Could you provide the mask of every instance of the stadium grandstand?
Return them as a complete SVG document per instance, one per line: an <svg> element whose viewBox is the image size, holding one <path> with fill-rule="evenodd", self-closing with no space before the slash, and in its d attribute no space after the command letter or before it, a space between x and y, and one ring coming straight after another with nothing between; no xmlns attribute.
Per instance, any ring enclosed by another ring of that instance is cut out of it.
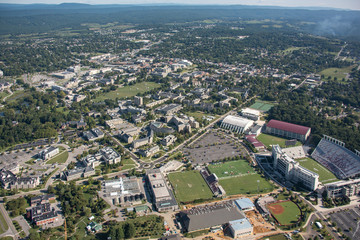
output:
<svg viewBox="0 0 360 240"><path fill-rule="evenodd" d="M269 134L275 135L279 136L298 140L304 142L307 140L310 135L311 131L311 128L303 126L285 122L277 120L272 119L266 124L266 128L265 132Z"/></svg>
<svg viewBox="0 0 360 240"><path fill-rule="evenodd" d="M314 151L311 156L317 161L321 164L327 168L332 172L340 179L344 179L355 176L360 174L360 151L353 152L345 148L345 143L331 137L324 135Z"/></svg>
<svg viewBox="0 0 360 240"><path fill-rule="evenodd" d="M218 184L219 180L215 173L211 174L210 174L206 168L205 168L200 171L200 172L202 176L215 196L220 196L225 195L225 190Z"/></svg>

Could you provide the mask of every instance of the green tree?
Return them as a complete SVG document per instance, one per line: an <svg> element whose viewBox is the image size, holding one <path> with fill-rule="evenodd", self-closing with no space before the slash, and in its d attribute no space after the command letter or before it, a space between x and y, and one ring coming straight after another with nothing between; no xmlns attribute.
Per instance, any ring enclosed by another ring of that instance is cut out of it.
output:
<svg viewBox="0 0 360 240"><path fill-rule="evenodd" d="M126 239L130 239L134 237L135 235L135 228L134 224L130 222L131 223L127 223L125 226L125 229L124 234L125 232L125 237Z"/></svg>

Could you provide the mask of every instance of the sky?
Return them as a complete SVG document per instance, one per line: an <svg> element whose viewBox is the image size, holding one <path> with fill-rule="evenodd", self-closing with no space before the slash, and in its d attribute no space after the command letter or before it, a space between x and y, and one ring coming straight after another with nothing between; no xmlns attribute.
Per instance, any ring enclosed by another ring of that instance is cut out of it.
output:
<svg viewBox="0 0 360 240"><path fill-rule="evenodd" d="M0 0L0 3L12 3L27 4L36 3L57 4L67 2L72 2L92 4L157 4L161 3L194 4L226 4L253 5L274 6L297 7L326 7L348 9L356 10L360 10L360 0Z"/></svg>

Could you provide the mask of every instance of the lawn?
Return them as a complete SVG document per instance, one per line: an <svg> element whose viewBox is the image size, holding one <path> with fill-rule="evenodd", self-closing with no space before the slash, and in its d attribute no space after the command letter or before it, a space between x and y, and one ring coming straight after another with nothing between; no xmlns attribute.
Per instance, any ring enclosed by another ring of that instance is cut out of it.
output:
<svg viewBox="0 0 360 240"><path fill-rule="evenodd" d="M281 225L289 225L297 222L300 216L301 216L301 212L297 205L291 201L287 201L283 202L280 202L268 205L268 207L272 214L278 221ZM272 207L279 208L279 205L282 210L281 213L279 213L270 207Z"/></svg>
<svg viewBox="0 0 360 240"><path fill-rule="evenodd" d="M219 179L228 177L241 175L251 173L255 173L255 172L246 160L241 160L237 161L233 161L222 163L209 165L208 168L211 173L215 173Z"/></svg>
<svg viewBox="0 0 360 240"><path fill-rule="evenodd" d="M262 133L256 138L261 142L267 147L271 146L269 145L274 145L279 144L281 148L286 148L287 146L286 147L285 143L288 139L283 138L270 135ZM299 146L303 145L298 140L295 146Z"/></svg>
<svg viewBox="0 0 360 240"><path fill-rule="evenodd" d="M333 81L336 77L337 80L342 81L343 78L346 78L347 74L350 73L353 66L348 66L350 67L338 68L328 68L320 72L319 73L319 74L324 75L324 79L327 80L329 76Z"/></svg>
<svg viewBox="0 0 360 240"><path fill-rule="evenodd" d="M60 153L56 155L53 158L46 162L47 164L60 163L65 163L68 158L69 154L67 150L63 147L60 146L59 149Z"/></svg>
<svg viewBox="0 0 360 240"><path fill-rule="evenodd" d="M293 51L302 50L300 49L304 49L307 47L290 47L286 49L279 52L283 54L283 55L287 55L293 52Z"/></svg>
<svg viewBox="0 0 360 240"><path fill-rule="evenodd" d="M169 180L174 190L175 195L178 201L184 203L191 202L198 199L212 199L213 195L210 189L205 181L201 175L199 171L188 171L182 172L172 173L168 175Z"/></svg>
<svg viewBox="0 0 360 240"><path fill-rule="evenodd" d="M125 159L122 159L121 163L122 165L121 170L126 170L134 168L136 165L134 161L132 159L128 158L123 158Z"/></svg>
<svg viewBox="0 0 360 240"><path fill-rule="evenodd" d="M8 227L9 228L5 219L2 213L0 211L0 224L1 222L0 227L0 234L1 234L7 231Z"/></svg>
<svg viewBox="0 0 360 240"><path fill-rule="evenodd" d="M227 195L248 194L257 194L258 192L258 185L259 187L259 193L265 193L273 191L274 187L273 185L260 175L258 174L250 174L245 176L231 177L233 178L220 179L219 182L226 192Z"/></svg>
<svg viewBox="0 0 360 240"><path fill-rule="evenodd" d="M256 100L255 103L250 106L250 108L255 109L260 111L265 112L269 111L274 105L264 101Z"/></svg>
<svg viewBox="0 0 360 240"><path fill-rule="evenodd" d="M104 93L96 98L95 101L96 102L104 101L106 99L110 99L114 100L117 98L126 98L136 96L137 94L147 92L160 87L160 84L153 82L141 82L130 86L121 87L114 91L109 91L111 92Z"/></svg>
<svg viewBox="0 0 360 240"><path fill-rule="evenodd" d="M306 168L311 171L315 172L315 173L319 174L319 181L323 183L324 184L338 181L338 178L331 172L323 166L314 160L310 158L304 158L300 159L295 160L297 161L301 164L300 165Z"/></svg>

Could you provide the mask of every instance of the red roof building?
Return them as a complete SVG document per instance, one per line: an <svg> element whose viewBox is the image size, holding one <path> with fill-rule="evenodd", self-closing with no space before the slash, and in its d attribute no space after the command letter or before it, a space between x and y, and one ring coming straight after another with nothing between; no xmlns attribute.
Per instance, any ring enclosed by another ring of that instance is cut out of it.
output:
<svg viewBox="0 0 360 240"><path fill-rule="evenodd" d="M254 146L254 148L258 150L265 149L266 147L265 145L256 139L256 135L255 134L253 135L246 135L245 138L248 142Z"/></svg>
<svg viewBox="0 0 360 240"><path fill-rule="evenodd" d="M265 132L269 134L277 135L283 137L285 137L291 139L296 139L305 142L308 138L309 137L311 132L311 128L295 124L285 122L272 119L274 120L270 120L266 126L266 128Z"/></svg>

